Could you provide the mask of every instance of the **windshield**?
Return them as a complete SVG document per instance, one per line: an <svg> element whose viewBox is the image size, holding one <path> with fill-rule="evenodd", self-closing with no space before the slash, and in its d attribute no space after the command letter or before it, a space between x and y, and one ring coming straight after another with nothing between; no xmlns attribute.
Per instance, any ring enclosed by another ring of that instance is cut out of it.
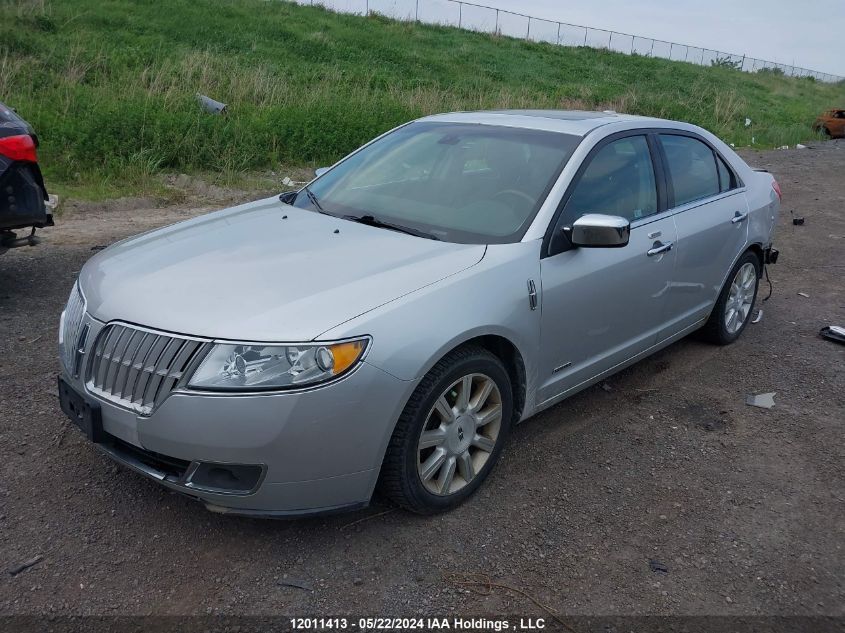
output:
<svg viewBox="0 0 845 633"><path fill-rule="evenodd" d="M292 205L352 219L363 219L446 241L464 243L506 243L520 240L580 139L576 136L545 131L474 124L415 122L398 129L352 155L297 194Z"/></svg>

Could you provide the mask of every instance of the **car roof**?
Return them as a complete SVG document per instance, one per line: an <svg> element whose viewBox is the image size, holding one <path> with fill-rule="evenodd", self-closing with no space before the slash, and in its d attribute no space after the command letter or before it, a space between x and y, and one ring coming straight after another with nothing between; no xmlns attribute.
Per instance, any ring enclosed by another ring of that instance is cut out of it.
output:
<svg viewBox="0 0 845 633"><path fill-rule="evenodd" d="M494 125L551 131L580 136L584 136L598 127L615 122L633 122L644 123L662 121L660 119L618 113L611 111L598 112L573 110L518 110L495 110L471 112L457 112L432 115L418 120L426 121L464 123Z"/></svg>

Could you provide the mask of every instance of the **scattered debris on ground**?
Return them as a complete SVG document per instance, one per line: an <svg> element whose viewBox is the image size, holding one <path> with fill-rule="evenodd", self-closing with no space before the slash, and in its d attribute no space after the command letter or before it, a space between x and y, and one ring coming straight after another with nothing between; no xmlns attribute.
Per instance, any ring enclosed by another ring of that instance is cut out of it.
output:
<svg viewBox="0 0 845 633"><path fill-rule="evenodd" d="M313 592L314 588L312 584L304 580L299 579L295 578L284 578L277 581L277 584L280 586L290 587L300 589L311 592Z"/></svg>
<svg viewBox="0 0 845 633"><path fill-rule="evenodd" d="M825 326L820 330L820 334L822 337L836 342L845 344L845 327L837 326Z"/></svg>
<svg viewBox="0 0 845 633"><path fill-rule="evenodd" d="M24 571L36 565L43 560L43 556L38 555L8 570L11 576L15 576Z"/></svg>
<svg viewBox="0 0 845 633"><path fill-rule="evenodd" d="M670 573L668 567L659 561L654 559L649 559L649 566L652 572L664 574Z"/></svg>
<svg viewBox="0 0 845 633"><path fill-rule="evenodd" d="M774 397L777 392L771 392L755 395L748 395L746 398L746 405L762 408L769 409L775 406Z"/></svg>

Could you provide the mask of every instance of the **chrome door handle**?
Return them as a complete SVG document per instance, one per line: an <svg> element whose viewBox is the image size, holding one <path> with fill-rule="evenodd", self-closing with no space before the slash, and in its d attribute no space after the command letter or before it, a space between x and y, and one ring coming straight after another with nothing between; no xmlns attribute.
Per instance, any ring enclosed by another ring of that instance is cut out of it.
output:
<svg viewBox="0 0 845 633"><path fill-rule="evenodd" d="M659 241L654 244L653 248L649 249L646 254L650 257L656 255L667 252L671 250L673 246L673 242L660 243Z"/></svg>
<svg viewBox="0 0 845 633"><path fill-rule="evenodd" d="M740 213L741 212L736 212L735 216L731 219L731 223L734 224L741 222L747 218L748 214L748 212Z"/></svg>

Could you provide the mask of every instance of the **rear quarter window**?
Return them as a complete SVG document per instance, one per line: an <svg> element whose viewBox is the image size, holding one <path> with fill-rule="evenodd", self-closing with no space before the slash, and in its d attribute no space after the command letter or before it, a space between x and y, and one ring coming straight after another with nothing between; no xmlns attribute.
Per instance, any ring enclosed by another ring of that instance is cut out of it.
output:
<svg viewBox="0 0 845 633"><path fill-rule="evenodd" d="M720 189L723 192L728 191L737 187L737 181L735 176L722 157L716 154L716 158Z"/></svg>

